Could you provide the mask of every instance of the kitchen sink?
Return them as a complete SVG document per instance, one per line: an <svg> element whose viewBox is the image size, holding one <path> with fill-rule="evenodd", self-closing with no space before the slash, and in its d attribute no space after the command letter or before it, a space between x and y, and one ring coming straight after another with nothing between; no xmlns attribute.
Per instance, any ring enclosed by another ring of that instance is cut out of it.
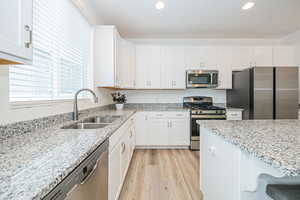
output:
<svg viewBox="0 0 300 200"><path fill-rule="evenodd" d="M99 116L88 118L84 120L83 119L83 123L112 123L116 120L122 116L115 115L117 116L109 115L105 115L107 116Z"/></svg>
<svg viewBox="0 0 300 200"><path fill-rule="evenodd" d="M105 127L109 125L109 123L77 123L73 124L62 127L62 129L100 129Z"/></svg>

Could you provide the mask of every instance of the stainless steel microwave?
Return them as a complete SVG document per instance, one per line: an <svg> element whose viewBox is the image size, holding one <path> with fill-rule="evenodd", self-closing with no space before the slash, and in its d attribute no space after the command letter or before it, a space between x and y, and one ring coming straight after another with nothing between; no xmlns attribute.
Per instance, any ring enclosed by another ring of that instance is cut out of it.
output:
<svg viewBox="0 0 300 200"><path fill-rule="evenodd" d="M218 87L218 71L214 70L187 70L186 73L186 87L189 88L214 88Z"/></svg>

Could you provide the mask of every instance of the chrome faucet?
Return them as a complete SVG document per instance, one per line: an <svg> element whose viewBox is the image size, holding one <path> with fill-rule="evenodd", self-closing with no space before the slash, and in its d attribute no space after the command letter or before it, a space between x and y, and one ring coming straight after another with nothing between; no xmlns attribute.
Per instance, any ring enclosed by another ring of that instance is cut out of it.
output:
<svg viewBox="0 0 300 200"><path fill-rule="evenodd" d="M83 91L87 91L91 93L93 95L94 99L94 103L98 103L98 98L95 93L95 92L90 89L86 89L88 88L84 89L81 89L75 93L74 105L73 114L73 120L76 120L74 121L78 120L78 115L79 117L78 110L78 106L77 104L79 92L80 93Z"/></svg>

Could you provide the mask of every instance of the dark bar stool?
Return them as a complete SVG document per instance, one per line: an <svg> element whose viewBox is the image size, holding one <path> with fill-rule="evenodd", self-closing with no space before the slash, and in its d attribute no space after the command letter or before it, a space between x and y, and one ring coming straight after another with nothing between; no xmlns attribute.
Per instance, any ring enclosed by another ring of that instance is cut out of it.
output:
<svg viewBox="0 0 300 200"><path fill-rule="evenodd" d="M275 200L300 200L300 185L285 185L275 184L271 184L267 186L267 191L266 191L269 196Z"/></svg>

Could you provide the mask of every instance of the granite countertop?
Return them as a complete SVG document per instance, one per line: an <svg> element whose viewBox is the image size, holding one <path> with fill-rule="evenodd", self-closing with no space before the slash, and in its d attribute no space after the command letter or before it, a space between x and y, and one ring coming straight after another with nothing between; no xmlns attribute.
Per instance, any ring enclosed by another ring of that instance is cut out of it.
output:
<svg viewBox="0 0 300 200"><path fill-rule="evenodd" d="M59 129L61 127L75 122L68 120L57 123L54 127L38 130L24 134L14 135L7 138L3 137L0 141L0 200L20 200L41 199L47 194L59 183L74 169L92 152L102 143L108 138L137 111L175 111L186 112L190 110L177 106L139 106L141 107L126 108L122 111L118 111L111 109L103 111L93 112L85 116L85 118L98 115L121 115L121 117L103 129L83 130L75 130ZM23 123L20 123L19 127L14 128L23 128ZM56 119L58 122L60 118Z"/></svg>
<svg viewBox="0 0 300 200"><path fill-rule="evenodd" d="M131 116L136 112L133 110L127 110L121 111L109 110L96 113L92 115L121 115L121 117L114 122L103 129L85 130L73 130L59 129L66 123L56 127L16 136L11 137L5 140L0 140L0 200L18 200L41 199L49 192L60 182L92 152L123 124Z"/></svg>
<svg viewBox="0 0 300 200"><path fill-rule="evenodd" d="M213 134L219 135L227 141L240 148L244 152L251 154L264 162L281 171L285 176L300 176L300 120L245 120L243 121L196 121L200 126L211 130Z"/></svg>

